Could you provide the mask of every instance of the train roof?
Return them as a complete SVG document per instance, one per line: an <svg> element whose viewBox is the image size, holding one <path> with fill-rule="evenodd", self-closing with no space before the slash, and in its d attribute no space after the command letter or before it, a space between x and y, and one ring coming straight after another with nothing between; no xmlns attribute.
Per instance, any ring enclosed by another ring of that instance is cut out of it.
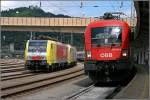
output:
<svg viewBox="0 0 150 100"><path fill-rule="evenodd" d="M45 42L50 41L54 43L61 44L62 46L62 44L67 46L71 48L75 48L75 49L77 48L69 44L62 43L57 41L51 40L27 40L30 42Z"/></svg>
<svg viewBox="0 0 150 100"><path fill-rule="evenodd" d="M34 39L36 40L32 39L34 40L30 40L28 41L35 42L45 42L49 41L53 42L57 42L59 41L49 40L44 40L40 39L38 40Z"/></svg>
<svg viewBox="0 0 150 100"><path fill-rule="evenodd" d="M97 27L110 26L124 26L129 27L129 24L128 26L127 22L120 20L116 20L110 19L112 20L103 20L95 21L89 24L88 27Z"/></svg>
<svg viewBox="0 0 150 100"><path fill-rule="evenodd" d="M41 42L47 42L49 40L28 40L32 42L38 42L36 41Z"/></svg>

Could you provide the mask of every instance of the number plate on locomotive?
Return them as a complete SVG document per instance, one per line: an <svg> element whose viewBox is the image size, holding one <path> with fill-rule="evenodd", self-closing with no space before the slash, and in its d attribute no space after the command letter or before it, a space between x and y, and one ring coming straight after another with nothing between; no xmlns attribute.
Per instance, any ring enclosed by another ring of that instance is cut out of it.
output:
<svg viewBox="0 0 150 100"><path fill-rule="evenodd" d="M112 57L112 53L102 53L101 52L100 57Z"/></svg>

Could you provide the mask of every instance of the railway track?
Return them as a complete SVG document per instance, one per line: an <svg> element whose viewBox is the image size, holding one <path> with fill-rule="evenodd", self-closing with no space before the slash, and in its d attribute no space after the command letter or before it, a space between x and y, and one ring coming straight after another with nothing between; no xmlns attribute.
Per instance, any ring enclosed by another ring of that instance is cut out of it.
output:
<svg viewBox="0 0 150 100"><path fill-rule="evenodd" d="M1 73L3 74L4 73L8 73L21 71L25 70L24 63L13 63L11 64L6 64L0 67L1 69Z"/></svg>
<svg viewBox="0 0 150 100"><path fill-rule="evenodd" d="M2 60L1 58L0 63L1 66L8 64L9 65L10 64L11 65L12 64L19 63L23 63L24 61L19 59L15 60L17 59L10 59L12 60L8 59L4 59Z"/></svg>
<svg viewBox="0 0 150 100"><path fill-rule="evenodd" d="M25 70L23 71L15 72L7 73L3 73L2 72L1 77L7 77L14 76L22 74L31 72L32 71Z"/></svg>
<svg viewBox="0 0 150 100"><path fill-rule="evenodd" d="M94 100L107 99L105 98L109 99L113 96L115 96L113 95L117 93L115 92L119 92L121 89L121 87L97 87L93 84L94 85L91 85L85 88L80 90L73 94L67 97L65 97L65 100Z"/></svg>
<svg viewBox="0 0 150 100"><path fill-rule="evenodd" d="M3 74L4 73L16 72L25 70L25 67L23 66L18 66L20 67L13 68L9 68L1 69L1 73Z"/></svg>
<svg viewBox="0 0 150 100"><path fill-rule="evenodd" d="M21 72L16 72L3 74L1 76L1 81L9 80L19 78L31 76L39 74L37 73L33 73L30 71L19 71Z"/></svg>
<svg viewBox="0 0 150 100"><path fill-rule="evenodd" d="M6 65L6 64L2 66L1 65L1 69L3 69L13 68L17 67L24 66L24 63L15 63L11 65Z"/></svg>
<svg viewBox="0 0 150 100"><path fill-rule="evenodd" d="M119 84L114 82L113 84L113 82L107 83L94 84L78 91L75 93L65 98L67 100L94 100L107 99L111 99L127 85L132 80L136 73L136 70L133 70L131 75L127 78L126 78L120 82L119 83Z"/></svg>
<svg viewBox="0 0 150 100"><path fill-rule="evenodd" d="M21 64L25 62L8 62L6 63L0 64L2 66L7 66L12 65Z"/></svg>
<svg viewBox="0 0 150 100"><path fill-rule="evenodd" d="M56 72L43 74L26 77L22 77L24 78L18 79L6 80L2 81L2 90L1 94L2 98L5 98L14 94L22 93L23 92L34 89L44 86L56 83L56 82L60 82L65 80L73 78L84 74L83 67L84 66L80 67L82 66L78 66L68 69Z"/></svg>
<svg viewBox="0 0 150 100"><path fill-rule="evenodd" d="M65 98L66 100L70 100L75 99L84 94L90 91L94 88L94 85L93 84L85 88L80 90L77 92Z"/></svg>

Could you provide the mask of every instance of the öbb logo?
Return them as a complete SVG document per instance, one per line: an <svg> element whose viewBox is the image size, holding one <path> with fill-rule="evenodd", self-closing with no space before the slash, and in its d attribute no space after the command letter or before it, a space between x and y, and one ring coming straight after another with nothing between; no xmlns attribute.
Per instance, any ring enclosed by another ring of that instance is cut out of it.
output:
<svg viewBox="0 0 150 100"><path fill-rule="evenodd" d="M112 53L102 53L101 52L100 57L112 57Z"/></svg>

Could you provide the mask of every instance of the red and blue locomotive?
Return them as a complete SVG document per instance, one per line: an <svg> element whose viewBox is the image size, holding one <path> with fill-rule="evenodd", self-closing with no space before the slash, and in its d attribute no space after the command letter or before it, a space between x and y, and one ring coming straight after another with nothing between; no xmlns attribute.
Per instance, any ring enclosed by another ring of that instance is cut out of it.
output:
<svg viewBox="0 0 150 100"><path fill-rule="evenodd" d="M131 54L130 37L131 33L129 25L125 22L120 20L113 19L109 19L109 16L104 18L108 18L108 19L96 21L89 24L87 27L84 36L85 34L85 52L86 56L85 57L85 61L84 65L85 67L85 71L89 76L92 80L97 81L107 81L105 82L116 80L117 77L114 75L118 72L122 72L121 71L125 72L125 71L129 72L133 67L132 68L131 57L132 59Z"/></svg>

